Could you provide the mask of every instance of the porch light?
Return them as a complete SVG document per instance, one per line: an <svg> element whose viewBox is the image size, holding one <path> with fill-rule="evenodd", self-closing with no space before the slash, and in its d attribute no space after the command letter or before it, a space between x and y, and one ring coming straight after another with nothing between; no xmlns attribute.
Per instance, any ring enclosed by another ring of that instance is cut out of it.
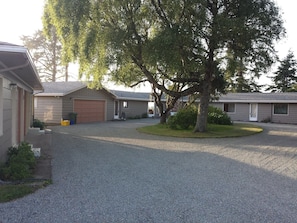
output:
<svg viewBox="0 0 297 223"><path fill-rule="evenodd" d="M12 82L9 84L11 90L12 89L16 89L17 88L17 84L13 82Z"/></svg>

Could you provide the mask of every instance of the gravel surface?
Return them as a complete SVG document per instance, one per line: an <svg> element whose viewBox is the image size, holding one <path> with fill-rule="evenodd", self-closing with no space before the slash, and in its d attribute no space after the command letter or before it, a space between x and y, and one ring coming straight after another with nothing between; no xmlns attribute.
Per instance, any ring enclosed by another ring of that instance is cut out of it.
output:
<svg viewBox="0 0 297 223"><path fill-rule="evenodd" d="M100 222L179 222L209 222L213 223L220 222L232 223L245 222L266 222L285 223L296 222L297 216L297 150L296 146L297 138L297 126L289 125L262 124L265 130L263 133L248 137L221 139L182 139L167 137L160 137L138 133L134 128L158 122L156 120L147 119L118 122L112 122L75 125L66 127L58 126L53 128L52 152L53 156L52 165L53 184L30 195L15 201L0 204L0 223L19 223Z"/></svg>

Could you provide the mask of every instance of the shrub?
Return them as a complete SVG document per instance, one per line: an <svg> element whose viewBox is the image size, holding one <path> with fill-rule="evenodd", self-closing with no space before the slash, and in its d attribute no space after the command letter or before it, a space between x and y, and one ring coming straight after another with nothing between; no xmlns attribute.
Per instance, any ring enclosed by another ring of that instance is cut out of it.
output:
<svg viewBox="0 0 297 223"><path fill-rule="evenodd" d="M185 108L178 111L174 116L170 116L168 119L167 123L170 129L187 129L192 126L195 126L197 118L197 108L193 106L190 106ZM207 123L211 124L228 125L232 125L232 122L229 116L224 112L220 109L212 106L209 106L208 116L207 121Z"/></svg>
<svg viewBox="0 0 297 223"><path fill-rule="evenodd" d="M148 114L147 113L143 113L141 116L141 118L148 118Z"/></svg>
<svg viewBox="0 0 297 223"><path fill-rule="evenodd" d="M40 128L40 130L43 130L45 127L45 123L40 121L41 120L35 119L33 121L33 127Z"/></svg>
<svg viewBox="0 0 297 223"><path fill-rule="evenodd" d="M31 176L32 169L34 168L36 164L36 160L35 159L34 154L31 149L31 146L27 143L23 142L17 147L12 147L8 149L8 159L6 163L0 170L0 175L1 179L6 180L20 180L28 178Z"/></svg>
<svg viewBox="0 0 297 223"><path fill-rule="evenodd" d="M260 122L266 123L270 123L271 122L271 118L269 117L268 117L264 119Z"/></svg>
<svg viewBox="0 0 297 223"><path fill-rule="evenodd" d="M207 121L209 124L229 125L232 125L232 122L229 116L224 112L220 109L215 107L209 106L208 116Z"/></svg>
<svg viewBox="0 0 297 223"><path fill-rule="evenodd" d="M194 126L196 122L197 116L197 109L193 106L189 106L178 111L174 116L170 116L167 123L168 123L168 126L173 129L187 129L191 126Z"/></svg>

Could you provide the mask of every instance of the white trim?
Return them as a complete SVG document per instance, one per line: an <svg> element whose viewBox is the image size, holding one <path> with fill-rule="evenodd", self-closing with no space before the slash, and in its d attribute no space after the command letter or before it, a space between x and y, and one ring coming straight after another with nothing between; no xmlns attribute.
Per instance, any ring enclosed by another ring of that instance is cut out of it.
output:
<svg viewBox="0 0 297 223"><path fill-rule="evenodd" d="M27 49L26 48L22 46L12 45L1 45L0 43L0 51L5 52L9 52L22 53L26 53L27 51Z"/></svg>
<svg viewBox="0 0 297 223"><path fill-rule="evenodd" d="M62 97L70 94L77 91L85 88L88 89L90 89L86 87L88 86L82 86L75 88L70 90L70 91L62 93L46 93L42 92L40 93L36 93L35 96L40 97L46 97L50 96L55 97ZM67 82L66 83L67 85Z"/></svg>
<svg viewBox="0 0 297 223"><path fill-rule="evenodd" d="M119 119L119 115L120 116L119 114L120 112L119 105L120 107L120 102L118 100L114 100L114 119Z"/></svg>
<svg viewBox="0 0 297 223"><path fill-rule="evenodd" d="M250 103L249 106L249 121L258 121L258 104L256 103ZM255 114L253 114L252 107L252 105L256 105L255 110L256 108ZM256 116L253 116L254 115Z"/></svg>
<svg viewBox="0 0 297 223"><path fill-rule="evenodd" d="M62 97L68 94L58 93L37 93L33 96L38 97Z"/></svg>
<svg viewBox="0 0 297 223"><path fill-rule="evenodd" d="M148 98L136 98L122 97L116 97L117 100L121 100L132 101L145 101L149 102L152 101Z"/></svg>

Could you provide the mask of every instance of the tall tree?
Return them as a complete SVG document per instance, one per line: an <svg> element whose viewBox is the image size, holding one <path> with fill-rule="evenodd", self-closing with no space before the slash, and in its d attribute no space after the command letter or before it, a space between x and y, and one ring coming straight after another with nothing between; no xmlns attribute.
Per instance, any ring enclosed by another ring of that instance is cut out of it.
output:
<svg viewBox="0 0 297 223"><path fill-rule="evenodd" d="M147 81L155 88L174 98L192 94L199 93L200 97L197 120L195 131L206 131L208 107L211 94L222 91L224 87L224 74L227 52L239 55L246 60L245 66L252 72L258 75L273 62L274 49L273 42L279 39L284 31L278 9L272 0L185 0L181 1L171 0L103 0L99 1L81 0L47 0L45 6L46 11L51 19L51 23L56 27L62 40L64 50L71 59L78 59L82 74L100 84L104 75L108 74L120 79L136 83ZM178 88L169 88L177 83Z"/></svg>
<svg viewBox="0 0 297 223"><path fill-rule="evenodd" d="M64 78L67 79L68 75L66 67L61 60L61 45L56 34L54 28L51 32L51 38L47 38L41 30L36 31L32 36L22 36L21 39L24 45L29 49L32 54L32 58L35 64L42 81L50 82L49 81L55 82L56 80Z"/></svg>
<svg viewBox="0 0 297 223"><path fill-rule="evenodd" d="M245 65L244 58L240 57L238 58L234 58L234 55L229 54L227 57L228 62L225 74L226 84L227 88L226 91L229 92L235 92L239 93L246 92L259 92L262 85L257 84L255 80L255 76L253 75L249 75L248 70Z"/></svg>
<svg viewBox="0 0 297 223"><path fill-rule="evenodd" d="M296 87L297 83L297 72L296 74L297 68L297 62L294 56L293 52L289 51L289 52L286 57L282 60L281 60L276 72L275 71L275 76L271 78L273 82L273 85L269 86L266 90L271 90L273 92L282 92L297 91Z"/></svg>

